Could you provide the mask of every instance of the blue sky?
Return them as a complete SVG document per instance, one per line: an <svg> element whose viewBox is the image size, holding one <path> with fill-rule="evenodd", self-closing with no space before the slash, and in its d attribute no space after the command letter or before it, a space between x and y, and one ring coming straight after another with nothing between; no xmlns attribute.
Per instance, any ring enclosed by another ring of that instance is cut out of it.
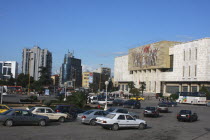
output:
<svg viewBox="0 0 210 140"><path fill-rule="evenodd" d="M53 53L53 72L57 72L63 61L64 54L73 50L76 58L82 59L82 63L85 69L93 69L98 68L100 63L104 66L114 68L114 57L126 54L130 48L134 48L143 45L163 40L178 41L188 41L206 37L210 37L210 0L0 0L0 61L17 61L21 67L22 53L22 48L31 48L35 45L39 46L43 49L47 49Z"/></svg>

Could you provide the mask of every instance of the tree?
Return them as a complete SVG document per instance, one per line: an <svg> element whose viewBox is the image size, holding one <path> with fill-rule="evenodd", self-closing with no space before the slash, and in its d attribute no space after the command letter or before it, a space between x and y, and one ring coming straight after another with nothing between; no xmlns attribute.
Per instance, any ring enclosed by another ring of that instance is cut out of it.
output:
<svg viewBox="0 0 210 140"><path fill-rule="evenodd" d="M67 97L67 102L71 103L69 104L74 104L79 107L82 108L85 106L86 102L86 95L84 93L80 92L75 92L77 93L73 93L73 95Z"/></svg>
<svg viewBox="0 0 210 140"><path fill-rule="evenodd" d="M92 92L97 93L98 89L98 85L95 83L89 83L89 87Z"/></svg>
<svg viewBox="0 0 210 140"><path fill-rule="evenodd" d="M135 88L133 80L132 82L128 82L128 86L130 90L134 88Z"/></svg>
<svg viewBox="0 0 210 140"><path fill-rule="evenodd" d="M199 91L200 92L206 93L206 96L209 100L210 96L210 92L208 90L205 86L202 86Z"/></svg>
<svg viewBox="0 0 210 140"><path fill-rule="evenodd" d="M48 86L52 84L52 81L49 68L45 67L39 67L40 69L39 73L40 73L41 76L40 76L38 81L44 86Z"/></svg>
<svg viewBox="0 0 210 140"><path fill-rule="evenodd" d="M28 86L29 82L29 75L27 74L22 73L20 74L19 74L16 81L16 85L21 86L26 88ZM34 78L32 77L30 77L30 84L33 84L34 80Z"/></svg>
<svg viewBox="0 0 210 140"><path fill-rule="evenodd" d="M142 97L143 95L143 91L145 90L146 86L145 82L142 82L141 85L140 89L142 92Z"/></svg>
<svg viewBox="0 0 210 140"><path fill-rule="evenodd" d="M130 89L130 93L134 94L132 95L135 96L139 96L140 93L139 89L135 88L131 88L133 89Z"/></svg>
<svg viewBox="0 0 210 140"><path fill-rule="evenodd" d="M17 81L13 78L12 74L7 82L7 85L10 86L14 86L15 85L15 81Z"/></svg>

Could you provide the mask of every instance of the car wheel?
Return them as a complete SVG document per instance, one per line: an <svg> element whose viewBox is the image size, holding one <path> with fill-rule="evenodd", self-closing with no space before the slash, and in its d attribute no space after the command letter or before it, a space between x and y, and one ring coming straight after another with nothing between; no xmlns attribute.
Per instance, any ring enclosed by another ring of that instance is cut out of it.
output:
<svg viewBox="0 0 210 140"><path fill-rule="evenodd" d="M40 120L39 123L40 126L46 126L46 121L44 120Z"/></svg>
<svg viewBox="0 0 210 140"><path fill-rule="evenodd" d="M119 129L119 125L117 124L113 124L112 129L113 131L117 131Z"/></svg>
<svg viewBox="0 0 210 140"><path fill-rule="evenodd" d="M145 129L145 125L142 123L138 125L140 126L137 128L142 130Z"/></svg>
<svg viewBox="0 0 210 140"><path fill-rule="evenodd" d="M5 125L9 127L13 126L13 121L11 120L7 120L5 123Z"/></svg>
<svg viewBox="0 0 210 140"><path fill-rule="evenodd" d="M92 126L95 126L96 124L96 120L92 119L90 122L91 127Z"/></svg>
<svg viewBox="0 0 210 140"><path fill-rule="evenodd" d="M65 117L60 117L59 120L59 122L63 122L61 123L65 122Z"/></svg>

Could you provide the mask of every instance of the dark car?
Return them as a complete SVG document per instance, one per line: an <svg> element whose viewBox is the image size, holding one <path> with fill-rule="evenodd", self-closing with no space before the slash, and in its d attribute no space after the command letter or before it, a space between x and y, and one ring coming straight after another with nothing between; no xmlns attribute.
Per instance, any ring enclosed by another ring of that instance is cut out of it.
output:
<svg viewBox="0 0 210 140"><path fill-rule="evenodd" d="M21 109L11 109L1 114L0 115L0 122L5 125L8 126L12 126L18 124L24 125L25 124L37 124L41 126L45 126L49 121L49 118L45 116L36 115L31 113L30 111Z"/></svg>
<svg viewBox="0 0 210 140"><path fill-rule="evenodd" d="M123 105L124 108L127 107L134 109L135 108L140 109L141 108L141 104L140 101L134 100L128 100L124 102Z"/></svg>
<svg viewBox="0 0 210 140"><path fill-rule="evenodd" d="M165 101L158 103L160 104L165 104L169 107L173 107L177 106L177 102L170 101L166 102L168 101L164 102Z"/></svg>
<svg viewBox="0 0 210 140"><path fill-rule="evenodd" d="M192 113L192 111L190 110L181 110L177 115L177 120L180 121L188 121L192 122L193 121L197 121L198 117L196 113Z"/></svg>
<svg viewBox="0 0 210 140"><path fill-rule="evenodd" d="M159 113L158 108L154 107L146 107L143 113L144 117L150 116L154 117L158 117L159 115Z"/></svg>
<svg viewBox="0 0 210 140"><path fill-rule="evenodd" d="M125 101L122 99L114 99L113 101L113 105L116 106L122 106L123 105Z"/></svg>
<svg viewBox="0 0 210 140"><path fill-rule="evenodd" d="M56 112L66 113L69 114L69 119L72 120L76 119L77 118L77 114L85 112L85 110L83 110L73 105L57 105L55 109L55 113Z"/></svg>

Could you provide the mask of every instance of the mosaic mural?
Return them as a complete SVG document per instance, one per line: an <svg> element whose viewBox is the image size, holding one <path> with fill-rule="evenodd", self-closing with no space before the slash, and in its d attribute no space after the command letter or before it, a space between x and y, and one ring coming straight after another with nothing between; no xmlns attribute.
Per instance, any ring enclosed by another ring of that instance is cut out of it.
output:
<svg viewBox="0 0 210 140"><path fill-rule="evenodd" d="M159 42L142 46L137 48L131 49L129 51L129 70L135 70L153 68L169 68L170 66L170 60L169 51L169 47L175 44L177 42L166 41L162 41L160 42Z"/></svg>

